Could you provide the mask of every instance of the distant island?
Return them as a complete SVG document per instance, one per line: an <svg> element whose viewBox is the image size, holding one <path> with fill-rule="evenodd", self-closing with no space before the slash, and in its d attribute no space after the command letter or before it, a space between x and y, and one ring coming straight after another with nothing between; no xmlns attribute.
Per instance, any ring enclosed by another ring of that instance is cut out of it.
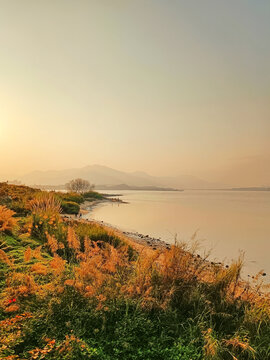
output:
<svg viewBox="0 0 270 360"><path fill-rule="evenodd" d="M270 191L270 187L241 187L239 188L232 188L228 190L235 191Z"/></svg>

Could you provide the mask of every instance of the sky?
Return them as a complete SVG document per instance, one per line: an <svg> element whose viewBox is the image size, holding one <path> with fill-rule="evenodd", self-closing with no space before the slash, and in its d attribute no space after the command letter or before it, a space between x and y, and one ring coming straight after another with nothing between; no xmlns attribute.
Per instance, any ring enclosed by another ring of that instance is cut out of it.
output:
<svg viewBox="0 0 270 360"><path fill-rule="evenodd" d="M125 171L145 171L153 175L169 175L186 174L199 176L206 180L253 186L270 185L270 0L131 0L0 0L0 177L21 175L33 170L63 169L99 164Z"/></svg>

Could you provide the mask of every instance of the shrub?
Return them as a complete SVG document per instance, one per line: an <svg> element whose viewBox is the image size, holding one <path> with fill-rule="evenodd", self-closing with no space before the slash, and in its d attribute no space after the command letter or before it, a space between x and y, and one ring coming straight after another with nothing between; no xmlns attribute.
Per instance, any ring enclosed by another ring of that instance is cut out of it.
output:
<svg viewBox="0 0 270 360"><path fill-rule="evenodd" d="M59 192L55 194L61 201L70 201L75 202L79 204L83 203L84 201L84 197L80 194L72 192L62 193Z"/></svg>
<svg viewBox="0 0 270 360"><path fill-rule="evenodd" d="M80 205L79 207L78 203L71 201L64 201L61 203L61 207L63 211L63 213L68 214L78 214L80 210Z"/></svg>
<svg viewBox="0 0 270 360"><path fill-rule="evenodd" d="M83 197L86 199L95 199L99 200L104 199L104 196L101 194L97 192L93 191L89 191L85 193L84 192Z"/></svg>
<svg viewBox="0 0 270 360"><path fill-rule="evenodd" d="M30 214L30 210L26 208L26 203L25 201L21 201L17 200L19 201L12 201L9 207L12 210L16 213L15 216L25 217L26 216Z"/></svg>

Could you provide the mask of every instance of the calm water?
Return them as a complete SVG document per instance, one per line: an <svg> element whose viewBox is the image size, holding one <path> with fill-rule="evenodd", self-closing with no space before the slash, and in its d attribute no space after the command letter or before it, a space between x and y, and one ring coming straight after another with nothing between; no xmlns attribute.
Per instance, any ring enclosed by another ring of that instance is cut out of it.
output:
<svg viewBox="0 0 270 360"><path fill-rule="evenodd" d="M211 258L219 261L224 260L228 262L239 255L240 250L245 251L245 273L253 274L263 268L267 273L267 278L270 280L270 192L247 192L225 191L199 191L192 190L181 192L124 191L120 192L123 200L130 204L120 204L106 203L95 208L88 216L91 218L109 223L124 230L143 233L155 237L159 237L170 243L174 242L175 235L179 240L190 241L193 234L197 231L197 239L201 241L200 253L211 249Z"/></svg>

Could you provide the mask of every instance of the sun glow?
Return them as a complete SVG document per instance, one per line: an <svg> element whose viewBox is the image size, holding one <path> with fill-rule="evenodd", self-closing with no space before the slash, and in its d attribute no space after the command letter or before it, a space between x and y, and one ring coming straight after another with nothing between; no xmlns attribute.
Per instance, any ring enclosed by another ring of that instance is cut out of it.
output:
<svg viewBox="0 0 270 360"><path fill-rule="evenodd" d="M5 133L7 128L6 123L5 124L4 120L1 119L1 113L0 116L0 146L3 141L5 137Z"/></svg>
<svg viewBox="0 0 270 360"><path fill-rule="evenodd" d="M3 122L4 121L0 120L0 141L2 139L3 135Z"/></svg>

